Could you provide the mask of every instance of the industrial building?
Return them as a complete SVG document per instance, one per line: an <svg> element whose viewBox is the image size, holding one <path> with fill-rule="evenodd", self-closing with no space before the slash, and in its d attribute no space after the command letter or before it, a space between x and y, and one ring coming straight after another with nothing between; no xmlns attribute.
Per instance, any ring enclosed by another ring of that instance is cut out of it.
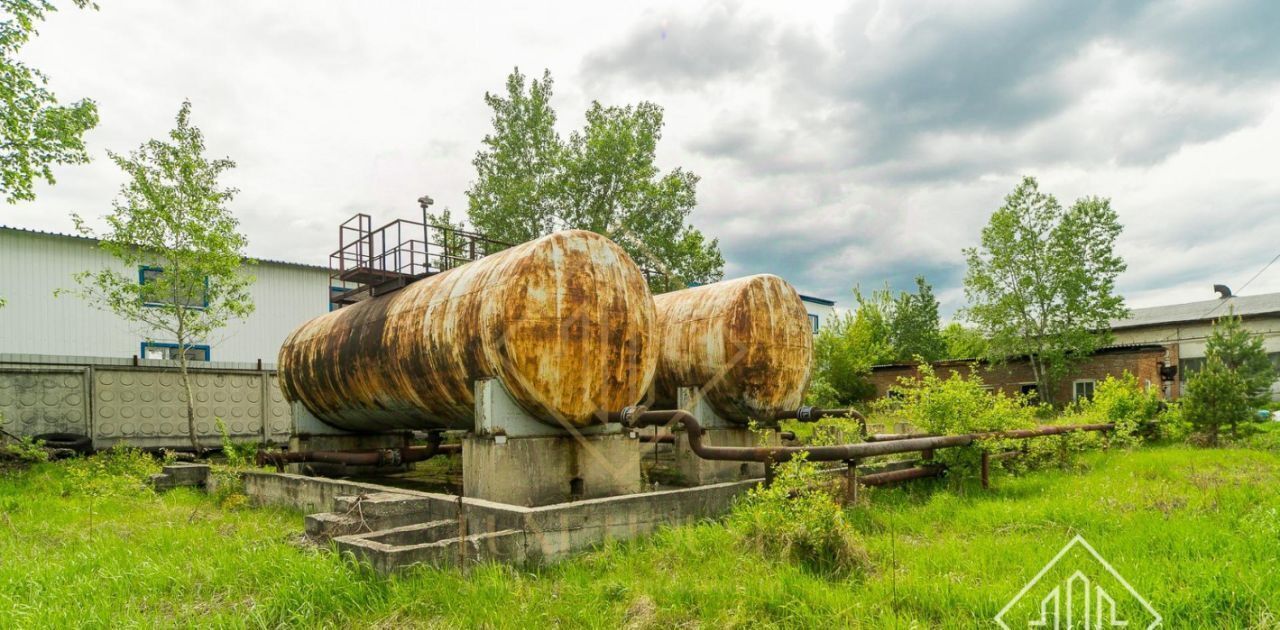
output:
<svg viewBox="0 0 1280 630"><path fill-rule="evenodd" d="M1264 346L1274 366L1280 371L1280 293L1241 296L1233 295L1226 287L1218 285L1219 298L1182 304L1133 309L1129 317L1112 323L1115 344L1160 344L1168 350L1167 364L1179 367L1170 397L1176 398L1189 375L1194 373L1204 362L1206 340L1211 332L1214 320L1232 313L1241 317L1245 328L1263 337ZM1272 385L1272 399L1280 399L1280 381Z"/></svg>
<svg viewBox="0 0 1280 630"><path fill-rule="evenodd" d="M113 267L127 274L137 274L140 282L145 280L146 269L128 269L99 246L97 239L0 226L0 295L7 303L0 311L0 354L115 358L176 359L176 344L155 331L144 330L73 295L54 296L54 290L75 288L74 273ZM212 338L201 340L189 357L201 361L273 364L286 335L303 322L330 310L329 271L326 267L261 259L250 271L257 279L250 289L256 311L244 320L232 321Z"/></svg>

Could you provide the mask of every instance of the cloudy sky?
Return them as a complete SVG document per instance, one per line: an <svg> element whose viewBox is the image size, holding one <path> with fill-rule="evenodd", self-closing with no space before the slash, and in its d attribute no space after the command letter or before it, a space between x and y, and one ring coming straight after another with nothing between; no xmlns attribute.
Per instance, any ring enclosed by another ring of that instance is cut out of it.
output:
<svg viewBox="0 0 1280 630"><path fill-rule="evenodd" d="M681 165L702 176L693 224L721 242L730 276L772 271L791 280L802 292L850 303L853 285L906 287L917 273L933 282L948 314L963 303L961 248L974 244L988 216L1025 173L1066 204L1083 194L1110 197L1126 228L1118 246L1130 265L1119 286L1133 307L1211 298L1216 281L1239 288L1280 250L1280 2L1017 2L687 3L572 3L270 2L101 0L100 12L67 10L52 16L24 57L51 76L53 89L64 101L86 96L98 101L102 122L88 137L95 163L58 169L58 185L40 189L38 201L0 208L0 224L70 232L69 214L102 215L122 181L105 150L125 151L169 129L182 98L190 98L211 152L239 162L228 181L242 190L234 205L257 257L325 264L339 222L360 210L380 221L416 215L415 198L428 192L441 206L464 212L473 156L490 124L484 91L497 91L515 65L530 75L552 70L562 134L580 125L591 99L614 105L650 100L665 106L668 121L658 155L663 169ZM1251 283L1245 293L1280 291L1279 262Z"/></svg>

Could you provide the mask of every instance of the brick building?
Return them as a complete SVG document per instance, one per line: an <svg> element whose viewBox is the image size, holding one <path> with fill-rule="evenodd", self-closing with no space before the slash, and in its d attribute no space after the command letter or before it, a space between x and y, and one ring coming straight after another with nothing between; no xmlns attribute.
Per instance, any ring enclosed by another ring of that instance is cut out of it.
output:
<svg viewBox="0 0 1280 630"><path fill-rule="evenodd" d="M1143 386L1160 388L1167 398L1177 397L1177 389L1171 387L1174 371L1163 368L1171 364L1165 346L1155 344L1133 344L1113 346L1101 349L1076 367L1068 378L1063 379L1053 397L1054 401L1063 402L1092 396L1095 385L1109 375L1119 377L1126 371L1135 375ZM991 365L972 359L936 361L932 364L937 375L945 378L956 372L966 376L976 369L985 383L995 389L1010 395L1035 392L1036 384L1029 361L1024 357L999 365ZM869 379L875 388L877 397L883 397L903 377L911 378L918 376L917 363L874 365Z"/></svg>

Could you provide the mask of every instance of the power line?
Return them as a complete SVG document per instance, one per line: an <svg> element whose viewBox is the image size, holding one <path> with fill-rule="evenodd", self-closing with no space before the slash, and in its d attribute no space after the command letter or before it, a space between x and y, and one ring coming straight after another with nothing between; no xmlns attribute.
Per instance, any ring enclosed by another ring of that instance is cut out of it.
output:
<svg viewBox="0 0 1280 630"><path fill-rule="evenodd" d="M1247 281L1241 287L1234 292L1242 292L1246 288L1272 265L1280 259L1280 254L1277 254ZM1213 313L1229 300L1223 298L1211 309L1203 315L1200 319L1206 318Z"/></svg>

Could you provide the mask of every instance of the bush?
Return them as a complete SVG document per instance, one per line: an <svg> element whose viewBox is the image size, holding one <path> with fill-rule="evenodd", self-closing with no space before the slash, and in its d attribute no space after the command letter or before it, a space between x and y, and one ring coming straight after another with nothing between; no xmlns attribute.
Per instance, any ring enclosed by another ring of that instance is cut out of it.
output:
<svg viewBox="0 0 1280 630"><path fill-rule="evenodd" d="M773 483L770 487L757 486L736 504L728 519L729 528L748 546L768 556L784 558L823 575L836 577L865 569L869 563L869 558L832 493L830 482L822 479L815 464L806 460L803 455L777 466Z"/></svg>
<svg viewBox="0 0 1280 630"><path fill-rule="evenodd" d="M48 461L49 457L48 451L43 447L43 443L25 436L20 440L8 440L0 448L0 461L9 461L21 464L38 463Z"/></svg>
<svg viewBox="0 0 1280 630"><path fill-rule="evenodd" d="M898 397L881 399L874 406L877 412L893 416L925 432L946 435L1031 428L1037 426L1035 408L1028 405L1025 398L1007 396L1001 392L989 392L981 378L974 372L965 377L954 371L947 379L939 378L929 364L920 363L918 378L902 378L894 389ZM947 465L949 473L971 473L977 469L983 449L992 452L1020 447L1018 440L988 438L968 447L941 449L934 455L937 462Z"/></svg>
<svg viewBox="0 0 1280 630"><path fill-rule="evenodd" d="M1082 418L1091 423L1113 423L1117 426L1110 436L1109 444L1113 446L1131 446L1139 444L1142 438L1140 433L1145 426L1160 419L1161 398L1154 390L1141 387L1136 376L1126 370L1121 377L1108 376L1096 385L1093 400L1081 404Z"/></svg>

